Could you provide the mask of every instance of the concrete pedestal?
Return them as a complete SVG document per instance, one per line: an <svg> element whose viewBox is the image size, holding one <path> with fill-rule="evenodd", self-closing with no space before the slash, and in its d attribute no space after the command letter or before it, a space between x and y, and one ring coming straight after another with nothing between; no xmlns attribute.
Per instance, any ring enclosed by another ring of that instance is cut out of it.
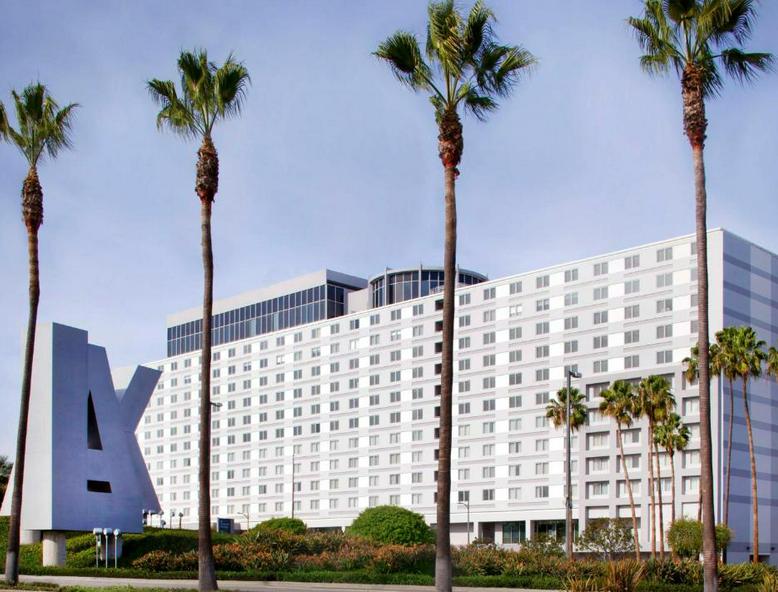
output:
<svg viewBox="0 0 778 592"><path fill-rule="evenodd" d="M41 542L41 530L20 530L20 544L24 545L33 544Z"/></svg>
<svg viewBox="0 0 778 592"><path fill-rule="evenodd" d="M64 567L66 558L66 538L64 532L54 531L44 531L42 535L42 562L43 566L49 566Z"/></svg>

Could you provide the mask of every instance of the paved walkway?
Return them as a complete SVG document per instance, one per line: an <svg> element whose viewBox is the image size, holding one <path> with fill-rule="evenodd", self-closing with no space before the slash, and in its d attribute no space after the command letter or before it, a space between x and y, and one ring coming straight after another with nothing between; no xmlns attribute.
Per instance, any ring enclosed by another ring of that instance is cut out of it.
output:
<svg viewBox="0 0 778 592"><path fill-rule="evenodd" d="M358 584L278 582L228 580L219 582L220 590L242 592L269 592L275 590L281 592L353 592L365 590L392 592L431 592L433 586L372 585ZM26 583L50 583L64 586L111 587L130 586L140 588L157 588L197 590L197 580L146 579L89 577L83 576L44 576L20 575L20 581ZM531 592L518 589L472 588L454 587L456 592Z"/></svg>

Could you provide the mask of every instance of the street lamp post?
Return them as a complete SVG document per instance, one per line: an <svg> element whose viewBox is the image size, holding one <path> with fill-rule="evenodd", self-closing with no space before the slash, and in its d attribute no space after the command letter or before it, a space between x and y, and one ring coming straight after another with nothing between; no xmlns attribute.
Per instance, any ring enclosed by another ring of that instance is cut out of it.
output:
<svg viewBox="0 0 778 592"><path fill-rule="evenodd" d="M294 518L295 514L295 452L293 447L292 458L292 498L291 517Z"/></svg>
<svg viewBox="0 0 778 592"><path fill-rule="evenodd" d="M571 382L572 378L581 378L581 374L576 370L568 369L567 374L567 383L566 402L565 425L566 459L566 494L565 498L566 504L565 529L566 541L566 555L570 561L573 557L573 532L572 509L572 486L571 463L571 414L572 410L571 393Z"/></svg>
<svg viewBox="0 0 778 592"><path fill-rule="evenodd" d="M459 502L459 505L462 505L466 507L467 515L467 541L468 547L470 544L470 534L471 530L470 513L470 509L469 500L463 502Z"/></svg>

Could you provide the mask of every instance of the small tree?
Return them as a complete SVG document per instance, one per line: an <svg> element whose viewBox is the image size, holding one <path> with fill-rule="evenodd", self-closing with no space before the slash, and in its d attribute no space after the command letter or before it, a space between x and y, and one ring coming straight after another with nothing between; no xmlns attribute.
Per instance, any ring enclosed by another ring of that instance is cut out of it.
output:
<svg viewBox="0 0 778 592"><path fill-rule="evenodd" d="M703 547L702 538L702 525L700 521L683 518L672 523L667 534L667 541L674 553L681 558L697 559L702 552ZM715 542L717 554L724 550L731 540L732 530L725 524L718 524L715 528Z"/></svg>
<svg viewBox="0 0 778 592"><path fill-rule="evenodd" d="M362 512L347 529L347 534L360 536L376 542L388 544L410 545L432 543L434 538L431 528L425 521L422 515L398 506L390 506L386 505L367 509Z"/></svg>
<svg viewBox="0 0 778 592"><path fill-rule="evenodd" d="M628 520L608 518L589 521L586 528L577 540L577 545L580 550L599 554L602 560L613 561L618 555L635 552L633 533Z"/></svg>

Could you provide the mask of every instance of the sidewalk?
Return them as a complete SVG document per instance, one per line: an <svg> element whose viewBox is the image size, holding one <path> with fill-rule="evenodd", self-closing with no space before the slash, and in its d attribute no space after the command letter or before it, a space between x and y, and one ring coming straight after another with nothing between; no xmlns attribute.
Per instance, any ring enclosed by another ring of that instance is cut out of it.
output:
<svg viewBox="0 0 778 592"><path fill-rule="evenodd" d="M353 592L366 590L392 592L429 592L435 588L431 586L413 586L319 583L275 582L228 580L219 582L219 590L242 592L263 592L275 590L282 592ZM75 576L45 576L21 575L20 581L27 584L42 583L50 583L62 586L115 587L130 586L140 588L156 588L197 590L197 580L110 578ZM454 587L456 592L538 592L519 589L471 588Z"/></svg>

